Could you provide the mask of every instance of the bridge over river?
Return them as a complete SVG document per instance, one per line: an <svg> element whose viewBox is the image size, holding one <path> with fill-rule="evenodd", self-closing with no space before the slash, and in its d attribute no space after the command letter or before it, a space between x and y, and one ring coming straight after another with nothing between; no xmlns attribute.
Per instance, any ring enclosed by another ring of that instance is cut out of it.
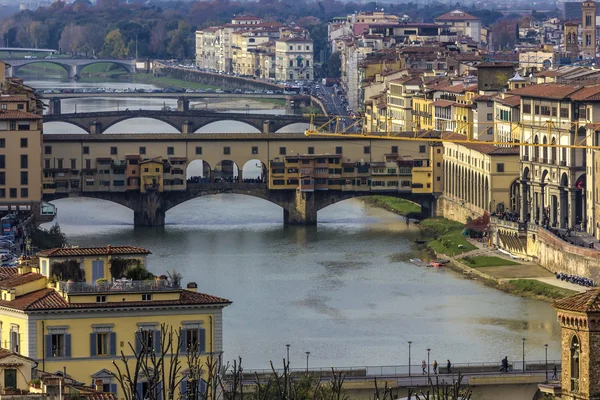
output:
<svg viewBox="0 0 600 400"><path fill-rule="evenodd" d="M166 211L182 203L201 196L225 193L242 194L260 198L281 206L285 224L316 224L318 211L328 206L347 199L377 194L405 199L420 205L424 214L431 215L435 209L436 196L434 183L441 174L435 163L429 163L429 150L434 151L426 142L410 141L399 151L396 140L384 139L373 142L369 139L323 138L308 138L303 133L251 134L188 134L44 134L44 199L48 201L66 197L91 197L115 202L133 210L135 226L164 226ZM260 165L262 180L258 182L243 182L242 167L248 163ZM188 166L199 161L204 171L198 183L186 182ZM421 157L411 156L425 149ZM214 182L220 176L230 180ZM227 118L232 114L220 114L221 118ZM238 167L238 174L234 174L234 165ZM222 175L228 167L228 176Z"/></svg>

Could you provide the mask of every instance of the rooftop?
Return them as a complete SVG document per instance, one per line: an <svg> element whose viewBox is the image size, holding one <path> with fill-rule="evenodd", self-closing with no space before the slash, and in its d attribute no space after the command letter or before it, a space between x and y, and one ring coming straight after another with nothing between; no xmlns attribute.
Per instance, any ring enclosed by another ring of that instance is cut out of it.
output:
<svg viewBox="0 0 600 400"><path fill-rule="evenodd" d="M208 305L229 305L232 301L207 294L193 292L186 290L181 290L179 299L171 300L160 300L140 301L93 303L70 303L59 293L55 290L50 288L45 288L18 297L12 301L0 300L0 306L25 311L59 310L80 309L96 309L100 308L105 309L125 307L137 307L141 308L150 307L175 306Z"/></svg>
<svg viewBox="0 0 600 400"><path fill-rule="evenodd" d="M42 116L37 114L18 110L0 110L0 120L37 120L42 119Z"/></svg>
<svg viewBox="0 0 600 400"><path fill-rule="evenodd" d="M42 279L45 279L45 276L35 273L29 273L21 275L15 275L8 278L0 281L0 289L9 289L29 283Z"/></svg>
<svg viewBox="0 0 600 400"><path fill-rule="evenodd" d="M585 292L579 293L572 296L561 299L553 303L554 307L560 310L563 310L579 312L600 312L600 289L593 289Z"/></svg>
<svg viewBox="0 0 600 400"><path fill-rule="evenodd" d="M479 21L480 19L479 18L469 14L459 9L455 9L455 10L449 12L435 18L436 21L459 21L468 20Z"/></svg>
<svg viewBox="0 0 600 400"><path fill-rule="evenodd" d="M474 143L458 143L456 144L484 154L489 155L513 155L517 156L520 154L518 146L510 147L498 147L488 143L482 142L478 143ZM452 132L444 132L441 137L445 139L460 140L467 140L467 136L460 134Z"/></svg>
<svg viewBox="0 0 600 400"><path fill-rule="evenodd" d="M79 293L100 293L123 292L138 292L161 291L172 291L182 289L179 284L176 285L164 280L158 282L150 280L144 281L122 280L114 280L111 282L100 283L78 282L60 282L60 291L63 291L68 294ZM0 282L0 288L4 283L5 282Z"/></svg>
<svg viewBox="0 0 600 400"><path fill-rule="evenodd" d="M64 248L58 248L42 250L36 254L40 257L60 257L83 256L112 255L144 255L151 254L150 250L132 246L112 246L108 245L103 247L86 247Z"/></svg>

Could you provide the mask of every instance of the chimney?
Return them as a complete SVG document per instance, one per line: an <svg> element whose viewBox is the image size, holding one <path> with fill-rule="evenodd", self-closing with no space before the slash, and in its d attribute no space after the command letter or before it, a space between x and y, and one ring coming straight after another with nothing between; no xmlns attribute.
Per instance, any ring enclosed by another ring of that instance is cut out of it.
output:
<svg viewBox="0 0 600 400"><path fill-rule="evenodd" d="M196 282L189 282L187 285L187 290L191 292L197 292L197 287L198 287Z"/></svg>

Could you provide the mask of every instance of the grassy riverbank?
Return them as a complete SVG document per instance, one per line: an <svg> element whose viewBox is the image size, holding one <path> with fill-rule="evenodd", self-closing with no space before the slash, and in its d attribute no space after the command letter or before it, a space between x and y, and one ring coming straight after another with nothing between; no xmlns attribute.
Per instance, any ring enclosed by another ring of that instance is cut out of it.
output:
<svg viewBox="0 0 600 400"><path fill-rule="evenodd" d="M462 233L464 229L464 225L460 223L448 220L442 217L427 218L421 222L421 226L425 233L432 235L435 238L427 243L428 248L438 255L443 254L452 257L476 249L476 247L466 240Z"/></svg>
<svg viewBox="0 0 600 400"><path fill-rule="evenodd" d="M555 286L532 279L514 279L500 285L498 288L508 293L528 298L532 298L547 301L552 301L576 294L577 292Z"/></svg>
<svg viewBox="0 0 600 400"><path fill-rule="evenodd" d="M472 268L483 268L490 267L505 266L520 265L520 263L505 259L500 257L490 256L474 256L472 257L466 256L461 259L465 262L465 264Z"/></svg>
<svg viewBox="0 0 600 400"><path fill-rule="evenodd" d="M403 199L385 196L375 196L362 197L363 202L368 205L385 209L389 211L402 216L406 216L410 218L419 218L421 214L421 208L419 205Z"/></svg>

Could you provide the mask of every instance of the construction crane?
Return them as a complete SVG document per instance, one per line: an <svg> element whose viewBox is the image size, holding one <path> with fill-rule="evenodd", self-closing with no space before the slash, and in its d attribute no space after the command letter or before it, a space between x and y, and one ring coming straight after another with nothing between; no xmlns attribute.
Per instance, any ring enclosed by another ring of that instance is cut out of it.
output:
<svg viewBox="0 0 600 400"><path fill-rule="evenodd" d="M350 132L352 128L361 126L361 119L357 119L354 123L340 130L340 121L350 118L346 116L328 116L330 120L318 126L313 123L315 115L311 114L310 128L305 131L305 136L326 137L338 137L364 139L378 139L440 143L472 144L479 145L483 144L507 147L537 147L560 148L587 149L600 150L600 145L590 145L586 144L587 139L596 132L600 132L600 123L597 130L593 130L580 136L579 133L584 126L572 122L568 129L558 127L556 122L549 120L542 125L529 125L521 123L512 123L511 134L519 129L520 141L501 141L497 140L489 141L477 140L469 137L465 134L444 129L438 130L415 130L404 132L394 132L389 129L384 131L372 132L363 130L359 133ZM531 129L530 138L539 133L545 133L549 135L558 130L558 136L578 132L577 137L584 136L579 140L575 140L573 144L547 143L531 142L525 141L523 137L525 129ZM465 139L457 137L442 137L442 132L457 133L466 137ZM478 125L495 125L499 122L485 122ZM465 126L472 123L455 121ZM335 125L335 131L326 130Z"/></svg>

